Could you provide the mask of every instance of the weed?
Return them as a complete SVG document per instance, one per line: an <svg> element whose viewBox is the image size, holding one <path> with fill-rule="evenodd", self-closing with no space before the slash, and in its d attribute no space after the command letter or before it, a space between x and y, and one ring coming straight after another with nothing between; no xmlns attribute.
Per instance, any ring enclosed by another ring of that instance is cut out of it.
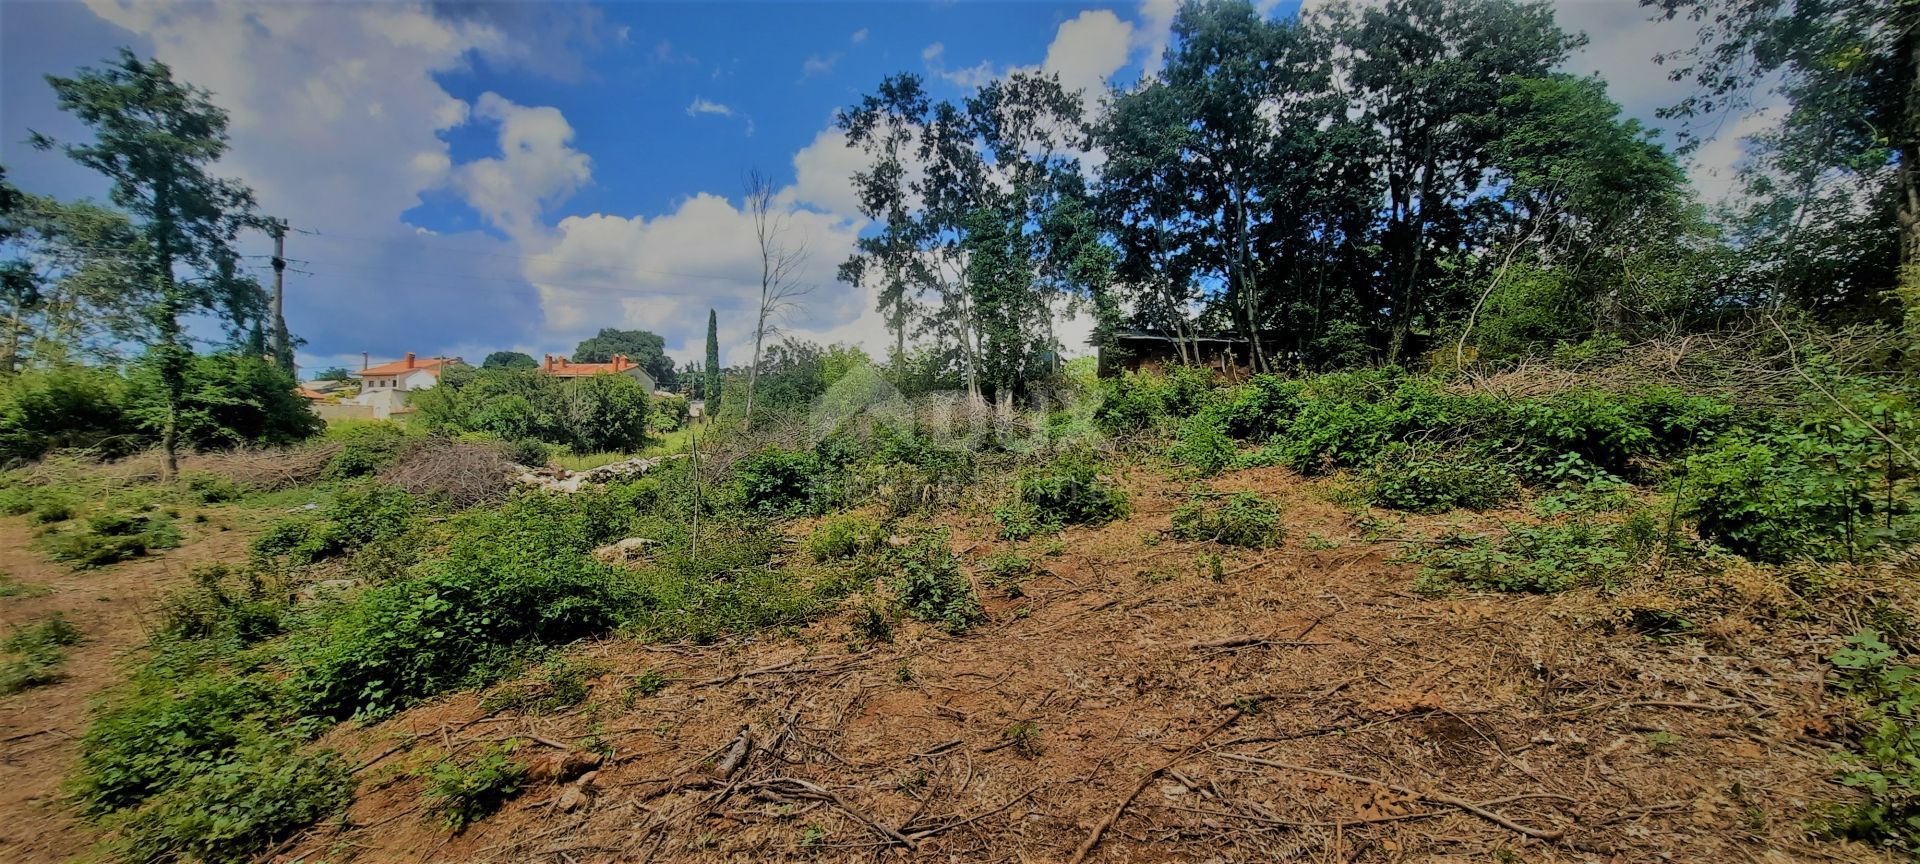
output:
<svg viewBox="0 0 1920 864"><path fill-rule="evenodd" d="M1017 482L1015 501L995 511L1003 526L1002 534L1008 539L1021 539L1074 524L1101 525L1125 515L1128 508L1125 494L1102 480L1098 463L1090 451L1076 450L1063 454L1044 467L1031 468L1022 472Z"/></svg>
<svg viewBox="0 0 1920 864"><path fill-rule="evenodd" d="M260 573L252 569L238 570L217 564L197 567L189 571L190 586L167 597L161 605L162 632L170 638L181 640L200 640L214 638L232 638L245 645L279 634L288 608L281 593L270 591Z"/></svg>
<svg viewBox="0 0 1920 864"><path fill-rule="evenodd" d="M50 592L47 587L20 582L9 574L0 572L0 598L39 596Z"/></svg>
<svg viewBox="0 0 1920 864"><path fill-rule="evenodd" d="M1031 559L1018 553L1004 552L988 556L981 561L979 572L983 582L1000 589L1010 598L1024 597L1024 583L1035 575L1038 569Z"/></svg>
<svg viewBox="0 0 1920 864"><path fill-rule="evenodd" d="M1583 584L1612 584L1636 566L1649 561L1659 548L1661 534L1651 514L1640 510L1617 522L1602 522L1586 518L1573 518L1560 523L1534 526L1511 525L1497 541L1475 538L1437 547L1418 556L1426 564L1415 588L1426 593L1443 593L1456 586L1512 592L1552 593Z"/></svg>
<svg viewBox="0 0 1920 864"><path fill-rule="evenodd" d="M854 614L850 625L853 637L857 642L868 645L892 642L894 637L894 617L884 604L869 600L860 604Z"/></svg>
<svg viewBox="0 0 1920 864"><path fill-rule="evenodd" d="M428 809L440 815L449 829L456 833L489 815L525 788L526 768L509 758L517 741L510 740L503 745L489 745L479 756L464 764L452 761L438 763L429 771L426 799Z"/></svg>
<svg viewBox="0 0 1920 864"><path fill-rule="evenodd" d="M107 566L147 554L151 550L174 548L180 545L181 537L172 520L161 514L150 515L109 512L92 517L84 530L73 530L51 535L45 539L45 549L50 558L80 569L89 569Z"/></svg>
<svg viewBox="0 0 1920 864"><path fill-rule="evenodd" d="M65 662L66 648L79 643L83 637L79 630L58 612L38 623L14 628L0 645L0 650L15 656L0 663L0 695L9 695L34 687L58 682L63 676L59 669Z"/></svg>
<svg viewBox="0 0 1920 864"><path fill-rule="evenodd" d="M250 861L273 844L347 804L354 787L347 764L331 750L308 754L283 745L256 743L240 749L227 761L195 775L114 821L119 836L109 844L126 860L149 862L202 862L224 864Z"/></svg>
<svg viewBox="0 0 1920 864"><path fill-rule="evenodd" d="M886 534L883 526L871 519L853 514L843 514L823 520L810 537L806 548L816 562L850 558L878 548L885 540Z"/></svg>
<svg viewBox="0 0 1920 864"><path fill-rule="evenodd" d="M1679 736L1665 730L1656 730L1646 735L1646 741L1650 752L1656 755L1663 756L1670 755L1681 740Z"/></svg>
<svg viewBox="0 0 1920 864"><path fill-rule="evenodd" d="M1040 730L1037 724L1029 720L1021 720L1010 724L1002 730L1002 742L1024 758L1036 758L1043 750L1040 740Z"/></svg>
<svg viewBox="0 0 1920 864"><path fill-rule="evenodd" d="M1265 548L1278 544L1283 538L1279 508L1254 494L1242 492L1227 496L1224 503L1214 500L1196 500L1182 506L1173 513L1173 535L1182 539L1208 541L1252 548Z"/></svg>
<svg viewBox="0 0 1920 864"><path fill-rule="evenodd" d="M1459 508L1482 510L1497 506L1513 498L1518 490L1517 482L1504 466L1493 460L1460 451L1429 456L1397 443L1384 449L1363 474L1367 496L1371 502L1391 509L1421 513L1434 513Z"/></svg>
<svg viewBox="0 0 1920 864"><path fill-rule="evenodd" d="M1836 807L1826 817L1825 831L1833 835L1862 840L1911 854L1920 848L1920 767L1920 729L1916 729L1915 706L1920 705L1920 668L1909 664L1875 632L1868 629L1847 638L1845 647L1828 659L1838 672L1831 687L1849 698L1857 718L1857 734L1840 782L1861 791L1861 800Z"/></svg>
<svg viewBox="0 0 1920 864"><path fill-rule="evenodd" d="M934 624L951 633L962 633L983 613L971 584L962 573L958 562L948 547L948 538L944 531L927 530L917 534L908 545L890 552L888 562L893 569L888 581L902 609L916 619Z"/></svg>
<svg viewBox="0 0 1920 864"><path fill-rule="evenodd" d="M587 680L605 673L608 668L602 663L561 658L544 664L539 674L531 680L501 686L481 700L481 709L488 714L509 710L525 714L546 714L575 706L585 701L591 691Z"/></svg>
<svg viewBox="0 0 1920 864"><path fill-rule="evenodd" d="M623 693L624 702L630 707L635 697L652 697L666 688L671 680L665 673L651 669L638 672Z"/></svg>

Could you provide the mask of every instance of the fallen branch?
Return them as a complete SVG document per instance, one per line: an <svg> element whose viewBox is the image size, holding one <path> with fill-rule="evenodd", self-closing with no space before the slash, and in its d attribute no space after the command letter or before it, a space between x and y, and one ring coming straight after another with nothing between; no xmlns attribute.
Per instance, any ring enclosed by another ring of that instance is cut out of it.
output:
<svg viewBox="0 0 1920 864"><path fill-rule="evenodd" d="M1265 646L1288 647L1321 647L1336 644L1329 642L1312 642L1292 640L1275 640L1264 637L1251 635L1191 643L1186 649L1193 651Z"/></svg>
<svg viewBox="0 0 1920 864"><path fill-rule="evenodd" d="M810 797L829 802L884 837L912 849L918 850L917 842L893 828L887 826L850 805L835 792L805 780L787 777L777 777L754 785L773 792L798 797Z"/></svg>
<svg viewBox="0 0 1920 864"><path fill-rule="evenodd" d="M744 765L752 750L753 741L748 726L742 725L724 755L713 767L716 778L723 781L731 778L738 769Z"/></svg>
<svg viewBox="0 0 1920 864"><path fill-rule="evenodd" d="M1215 753L1217 757L1253 764L1319 775L1383 788L1419 799L1456 808L1528 837L1545 841L1554 841L1564 837L1564 831L1535 829L1516 823L1500 814L1461 798L1441 792L1424 792L1378 779L1359 776L1333 770L1302 766L1233 753Z"/></svg>
<svg viewBox="0 0 1920 864"><path fill-rule="evenodd" d="M922 840L950 830L974 823L1004 811L1033 794L1046 784L1041 784L1030 788L997 807L970 817L910 833L908 836L915 840Z"/></svg>
<svg viewBox="0 0 1920 864"><path fill-rule="evenodd" d="M1098 843L1103 835L1157 776L1183 761L1202 746L1215 735L1227 728L1245 714L1245 707L1236 707L1226 719L1191 743L1172 758L1143 775L1133 789L1098 823L1093 827L1069 860L1067 864L1080 864Z"/></svg>

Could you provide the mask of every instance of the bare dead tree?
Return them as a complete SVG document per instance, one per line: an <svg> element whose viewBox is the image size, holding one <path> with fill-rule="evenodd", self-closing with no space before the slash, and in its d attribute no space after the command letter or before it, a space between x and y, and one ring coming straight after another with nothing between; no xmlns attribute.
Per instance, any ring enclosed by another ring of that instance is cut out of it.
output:
<svg viewBox="0 0 1920 864"><path fill-rule="evenodd" d="M766 175L755 169L749 172L746 182L746 207L752 219L762 270L752 358L748 376L744 425L751 427L758 374L767 337L779 335L779 322L798 305L814 286L799 283L796 273L808 258L805 243L789 244L786 237L790 228L789 215L777 201L774 185Z"/></svg>

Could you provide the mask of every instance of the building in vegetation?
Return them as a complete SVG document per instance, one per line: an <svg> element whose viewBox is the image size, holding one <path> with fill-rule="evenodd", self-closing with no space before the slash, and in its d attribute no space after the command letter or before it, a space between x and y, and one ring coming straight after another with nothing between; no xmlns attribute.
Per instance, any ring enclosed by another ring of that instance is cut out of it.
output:
<svg viewBox="0 0 1920 864"><path fill-rule="evenodd" d="M601 374L614 374L627 376L639 382L651 393L655 391L657 385L653 377L623 354L615 354L609 363L578 363L549 354L544 357L540 372L560 378L578 378Z"/></svg>
<svg viewBox="0 0 1920 864"><path fill-rule="evenodd" d="M375 366L365 366L360 370L348 374L359 381L360 389L351 404L371 408L371 419L387 419L394 414L407 412L407 394L413 391L427 389L437 385L441 374L447 367L462 362L457 358L440 357L420 358L408 351L403 359Z"/></svg>
<svg viewBox="0 0 1920 864"><path fill-rule="evenodd" d="M1253 345L1246 337L1233 332L1176 334L1158 330L1126 329L1115 333L1109 345L1101 348L1098 358L1098 372L1101 377L1112 377L1124 371L1156 371L1168 366L1189 365L1206 367L1235 380L1246 377L1252 370ZM1268 345L1280 344L1270 339Z"/></svg>

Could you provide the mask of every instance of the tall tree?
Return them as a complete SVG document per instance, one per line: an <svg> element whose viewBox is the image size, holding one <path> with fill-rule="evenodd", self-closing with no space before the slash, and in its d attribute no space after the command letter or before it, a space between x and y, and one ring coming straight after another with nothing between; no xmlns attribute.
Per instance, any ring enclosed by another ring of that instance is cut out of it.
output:
<svg viewBox="0 0 1920 864"><path fill-rule="evenodd" d="M704 362L702 396L706 403L706 416L712 417L720 406L722 374L717 327L717 312L710 308L707 329Z"/></svg>
<svg viewBox="0 0 1920 864"><path fill-rule="evenodd" d="M753 341L753 352L748 374L743 420L744 425L751 428L763 348L769 335L777 335L782 318L791 312L812 287L797 281L797 272L808 256L804 244L790 242L788 216L776 200L776 193L771 179L756 170L749 173L746 183L745 205L752 222L761 271Z"/></svg>
<svg viewBox="0 0 1920 864"><path fill-rule="evenodd" d="M1837 319L1905 316L1907 325L1920 335L1920 3L1903 0L1641 0L1662 18L1690 20L1699 28L1695 46L1657 59L1672 65L1671 78L1696 84L1695 93L1663 112L1670 117L1707 121L1751 106L1755 89L1771 82L1788 101L1788 112L1776 130L1757 139L1760 158L1747 177L1752 206L1747 216L1747 244L1777 304L1794 298ZM1688 130L1687 145L1703 140Z"/></svg>
<svg viewBox="0 0 1920 864"><path fill-rule="evenodd" d="M670 387L675 382L676 368L672 360L664 351L664 338L652 332L643 330L621 330L613 328L602 328L596 335L578 343L571 358L573 362L592 363L610 363L615 355L624 355L627 359L646 370L659 386Z"/></svg>
<svg viewBox="0 0 1920 864"><path fill-rule="evenodd" d="M42 150L59 146L71 159L108 177L112 201L129 215L138 238L137 284L152 297L141 305L149 326L148 357L164 393L161 439L168 476L176 474L181 410L192 353L182 318L198 311L220 316L236 329L257 318L266 303L256 282L235 277L233 243L239 231L256 223L251 191L236 181L214 177L208 170L228 149L228 117L205 90L175 80L166 64L139 58L123 48L117 59L99 68L83 68L74 78L47 76L61 107L93 129L94 141L61 145L37 132L31 141Z"/></svg>
<svg viewBox="0 0 1920 864"><path fill-rule="evenodd" d="M1086 197L1076 154L1089 146L1080 98L1065 91L1056 77L1022 72L986 84L960 104L930 99L917 75L895 75L839 117L851 143L869 154L874 166L855 175L863 212L881 227L858 241L856 254L841 268L842 279L874 286L896 332L895 356L903 356L908 324L957 357L969 398L979 399L987 388L1008 399L1046 369L1035 362L1057 355L1058 342L1052 329L1054 304L1068 288L1081 295L1087 287L1063 282L1086 273L1065 265L1077 256L1086 234L1048 231L1048 215L1066 199Z"/></svg>
<svg viewBox="0 0 1920 864"><path fill-rule="evenodd" d="M494 368L511 369L535 369L539 368L539 362L529 355L519 351L496 351L487 355L481 364L481 368L490 369Z"/></svg>

